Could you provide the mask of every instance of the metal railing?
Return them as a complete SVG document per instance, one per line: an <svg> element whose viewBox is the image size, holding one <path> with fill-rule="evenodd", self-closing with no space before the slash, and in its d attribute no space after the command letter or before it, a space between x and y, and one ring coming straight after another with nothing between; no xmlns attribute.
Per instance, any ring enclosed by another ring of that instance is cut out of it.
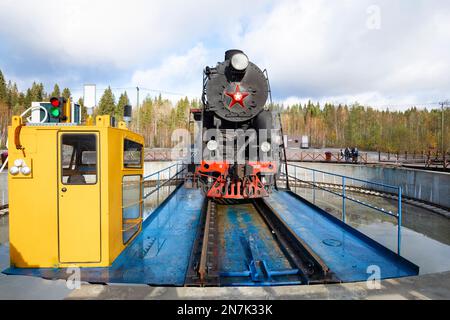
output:
<svg viewBox="0 0 450 320"><path fill-rule="evenodd" d="M286 151L288 161L313 162L322 162L345 163L355 163L368 164L368 153L359 153L357 158L352 159L351 157L347 159L343 156L342 156L340 152L331 152L325 151L321 152L315 151L301 151L294 149L289 149L289 147Z"/></svg>
<svg viewBox="0 0 450 320"><path fill-rule="evenodd" d="M450 153L443 153L439 151L432 151L430 150L426 152L425 151L417 152L395 152L393 153L389 152L383 153L380 151L378 151L378 161L381 162L391 163L414 164L422 164L426 167L435 166L441 166L445 169L450 167Z"/></svg>
<svg viewBox="0 0 450 320"><path fill-rule="evenodd" d="M6 198L8 198L7 193L4 189L3 191L2 189L1 194L2 192L1 196L0 209L1 210L8 208L8 202L7 204L8 199Z"/></svg>
<svg viewBox="0 0 450 320"><path fill-rule="evenodd" d="M401 238L402 216L402 187L350 177L301 166L298 165L288 164L288 178L296 180L294 181L304 183L313 187L313 202L315 202L315 188L328 192L337 196L342 197L342 221L346 224L346 201L347 199L353 202L395 218L397 221L397 253L401 255ZM388 193L393 194L397 196L397 212L393 212L385 209L357 199L347 194L346 189L348 190L350 186L349 181L353 187L354 185L362 184L359 187L367 189L376 189L389 190ZM331 190L320 185L325 182L325 176L333 177L333 183L327 183L336 186L340 186L340 192ZM298 171L304 171L304 179L299 178ZM318 174L322 174L322 181L319 183ZM287 174L282 169L281 173L284 177ZM310 172L310 179L307 179L307 172Z"/></svg>
<svg viewBox="0 0 450 320"><path fill-rule="evenodd" d="M144 193L143 200L156 193L156 207L158 207L164 199L161 202L160 195L160 189L168 185L170 189L171 182L176 181L174 190L170 191L166 198L171 194L182 181L184 178L184 174L187 168L185 164L180 163L176 163L168 167L152 173L143 177L142 184L143 182L143 186L142 191L146 188L145 184L150 182L154 182L155 184L154 188L150 191L148 193Z"/></svg>

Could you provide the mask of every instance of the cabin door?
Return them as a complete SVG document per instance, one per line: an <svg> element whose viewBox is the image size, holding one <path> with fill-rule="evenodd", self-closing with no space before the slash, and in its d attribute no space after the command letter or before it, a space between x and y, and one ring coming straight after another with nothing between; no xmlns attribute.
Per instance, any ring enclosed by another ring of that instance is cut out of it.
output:
<svg viewBox="0 0 450 320"><path fill-rule="evenodd" d="M58 138L59 143L58 160L59 173L58 186L58 210L59 232L59 263L92 263L101 261L101 228L100 195L100 169L99 136L98 132L60 132Z"/></svg>

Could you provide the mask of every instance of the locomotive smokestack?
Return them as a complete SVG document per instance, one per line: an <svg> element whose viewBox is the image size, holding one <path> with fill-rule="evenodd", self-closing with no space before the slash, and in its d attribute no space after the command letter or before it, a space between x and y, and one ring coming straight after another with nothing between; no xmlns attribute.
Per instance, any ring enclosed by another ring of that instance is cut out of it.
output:
<svg viewBox="0 0 450 320"><path fill-rule="evenodd" d="M247 56L242 50L234 49L232 49L225 52L225 61L230 61L230 66L231 66L233 70L231 70L231 71L242 75L243 71L244 73L247 68L249 63L249 60Z"/></svg>
<svg viewBox="0 0 450 320"><path fill-rule="evenodd" d="M243 53L243 51L238 49L230 49L225 52L225 60L230 60L233 55L237 53Z"/></svg>

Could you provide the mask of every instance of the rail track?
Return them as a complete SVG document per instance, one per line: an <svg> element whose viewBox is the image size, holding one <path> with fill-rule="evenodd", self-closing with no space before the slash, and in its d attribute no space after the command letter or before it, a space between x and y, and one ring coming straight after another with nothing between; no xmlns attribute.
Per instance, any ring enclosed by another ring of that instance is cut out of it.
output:
<svg viewBox="0 0 450 320"><path fill-rule="evenodd" d="M249 286L256 285L260 286L279 285L328 283L339 282L339 280L321 259L289 227L281 218L279 214L263 199L259 199L245 203L229 205L222 205L212 200L205 199L196 238L192 250L185 281L185 286Z"/></svg>

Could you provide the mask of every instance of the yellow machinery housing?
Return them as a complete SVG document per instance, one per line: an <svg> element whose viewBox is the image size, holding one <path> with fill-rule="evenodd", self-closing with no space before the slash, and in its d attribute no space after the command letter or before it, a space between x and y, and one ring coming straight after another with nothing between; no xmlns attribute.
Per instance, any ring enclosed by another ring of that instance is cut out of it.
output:
<svg viewBox="0 0 450 320"><path fill-rule="evenodd" d="M23 268L57 268L73 266L88 267L109 266L114 260L141 230L142 212L143 137L128 130L124 121L119 123L117 127L111 126L111 116L97 116L95 125L79 125L66 123L54 124L23 124L21 117L15 116L9 129L9 143L8 147L10 168L8 176L9 190L9 206L10 248L11 266Z"/></svg>

